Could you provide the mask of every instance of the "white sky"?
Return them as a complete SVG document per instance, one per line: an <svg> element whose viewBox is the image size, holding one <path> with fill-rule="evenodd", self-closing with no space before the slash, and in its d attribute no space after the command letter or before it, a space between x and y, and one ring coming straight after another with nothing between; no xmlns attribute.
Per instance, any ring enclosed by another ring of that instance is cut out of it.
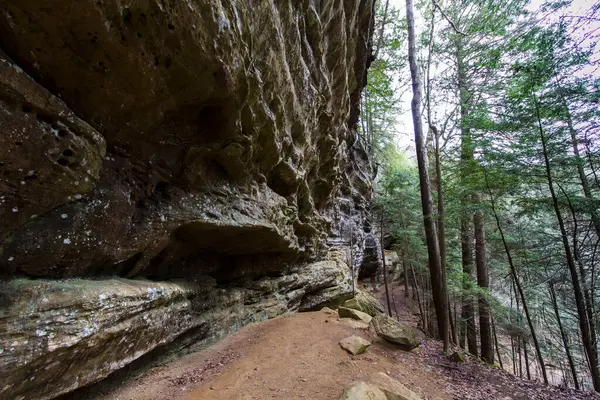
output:
<svg viewBox="0 0 600 400"><path fill-rule="evenodd" d="M413 124L410 109L410 103L413 93L409 90L403 95L401 100L403 113L397 116L397 123L395 127L397 134L397 143L401 151L407 155L409 159L414 160L415 156ZM573 0L570 6L566 9L565 13L569 15L582 15L595 4L598 0ZM390 0L390 5L401 10L401 14L404 15L405 5L405 0ZM544 2L544 0L532 0L527 8L529 11L536 11ZM416 19L417 27L417 35L423 30L422 21L417 12ZM408 66L406 71L400 72L404 76L409 75ZM438 3L443 7L445 2L450 0L443 0ZM597 22L594 27L600 29L600 22Z"/></svg>

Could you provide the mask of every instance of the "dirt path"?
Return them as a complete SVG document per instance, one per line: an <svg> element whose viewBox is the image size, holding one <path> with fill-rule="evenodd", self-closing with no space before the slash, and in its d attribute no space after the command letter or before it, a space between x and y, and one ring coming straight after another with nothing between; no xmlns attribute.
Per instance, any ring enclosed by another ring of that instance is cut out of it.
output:
<svg viewBox="0 0 600 400"><path fill-rule="evenodd" d="M385 372L404 383L425 399L438 400L448 400L453 398L444 393L440 374L420 369L419 354L404 353L412 362L397 363L396 357L399 350L390 347L373 336L372 332L352 329L344 320L338 321L337 315L330 315L322 312L289 315L246 327L207 351L189 355L173 363L152 370L143 376L125 384L103 398L107 400L157 400L178 398L192 400L209 399L213 400L278 399L301 399L322 400L337 399L345 386L356 380L367 380L371 374ZM351 357L337 344L341 339L354 334L374 341L366 354Z"/></svg>
<svg viewBox="0 0 600 400"><path fill-rule="evenodd" d="M418 352L406 352L390 346L375 336L372 331L353 329L346 321L325 312L313 312L285 316L248 326L205 351L188 355L168 364L150 370L138 378L127 380L109 393L94 391L94 396L84 395L81 400L99 399L110 400L159 400L170 399L203 400L299 399L322 400L338 399L344 388L354 381L361 380L368 381L370 376L383 372L402 383L426 400L518 400L535 400L600 399L596 394L545 386L537 382L523 380L474 360L462 363L455 363L441 353L441 343L435 340L424 340ZM349 356L338 344L341 339L354 334L370 340L373 344L364 355ZM399 319L416 324L416 304L397 288L394 294Z"/></svg>

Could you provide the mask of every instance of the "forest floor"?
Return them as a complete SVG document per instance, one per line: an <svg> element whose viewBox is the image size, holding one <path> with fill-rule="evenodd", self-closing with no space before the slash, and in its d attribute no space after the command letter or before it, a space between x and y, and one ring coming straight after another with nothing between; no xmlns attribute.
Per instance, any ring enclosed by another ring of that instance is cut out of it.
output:
<svg viewBox="0 0 600 400"><path fill-rule="evenodd" d="M457 364L441 353L441 342L425 339L418 352L408 352L389 346L371 331L354 329L334 315L323 312L311 312L283 316L264 322L250 325L205 351L188 355L168 364L153 368L137 378L124 381L118 388L94 398L109 400L152 400L175 399L199 400L294 399L321 400L338 399L345 387L357 380L369 381L370 376L383 372L402 383L426 400L553 399L600 399L598 395L592 393L545 386L539 382L523 380L503 371L493 368L473 359ZM351 335L362 336L373 343L363 355L349 356L338 344L340 340ZM396 288L394 298L400 319L416 325L417 311L401 289Z"/></svg>

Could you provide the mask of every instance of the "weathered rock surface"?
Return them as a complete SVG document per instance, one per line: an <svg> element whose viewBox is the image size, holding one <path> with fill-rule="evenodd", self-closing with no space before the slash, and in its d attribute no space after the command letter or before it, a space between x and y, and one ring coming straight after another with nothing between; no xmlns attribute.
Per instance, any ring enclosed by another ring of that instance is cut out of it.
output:
<svg viewBox="0 0 600 400"><path fill-rule="evenodd" d="M339 307L338 309L338 313L341 319L342 318L351 318L357 320L359 320L367 324L371 322L372 318L371 316L367 314L357 310L344 307Z"/></svg>
<svg viewBox="0 0 600 400"><path fill-rule="evenodd" d="M368 330L370 325L367 323L353 319L349 318L343 318L339 320L348 325L354 329L367 330Z"/></svg>
<svg viewBox="0 0 600 400"><path fill-rule="evenodd" d="M404 271L402 267L402 261L399 255L396 251L388 250L384 251L385 256L387 272L388 272L388 276L391 281L396 281L403 280L403 275Z"/></svg>
<svg viewBox="0 0 600 400"><path fill-rule="evenodd" d="M372 0L262 2L221 0L188 2L144 0L128 4L115 0L97 2L57 0L50 5L12 0L0 3L0 167L0 276L7 286L24 288L0 292L3 317L0 321L0 365L11 365L9 377L3 368L0 388L15 397L35 398L46 384L46 399L98 380L134 359L185 332L195 335L199 347L252 322L296 310L314 310L343 303L351 294L351 270L376 261L365 249L373 241L368 212L371 193L370 163L355 136L360 93L364 85L373 21ZM148 285L181 288L166 293L138 314L127 312L141 284L142 277ZM31 309L42 325L74 308L79 316L69 314L68 323L52 325L53 338L37 335L31 318L23 311L27 292L32 298ZM102 327L66 347L77 329L96 320ZM90 303L98 297L100 287L111 293L112 308ZM149 319L139 341L128 338L141 329L144 311ZM34 301L37 293L47 293L48 304ZM63 370L75 358L78 371ZM135 279L131 284L113 277Z"/></svg>
<svg viewBox="0 0 600 400"><path fill-rule="evenodd" d="M328 314L333 315L337 315L337 312L334 310L328 307L323 307L320 311L325 313Z"/></svg>
<svg viewBox="0 0 600 400"><path fill-rule="evenodd" d="M364 353L371 344L370 342L363 338L358 336L353 335L349 337L342 339L339 343L342 348L352 355L356 355Z"/></svg>
<svg viewBox="0 0 600 400"><path fill-rule="evenodd" d="M369 382L377 386L386 396L387 400L421 400L421 397L406 387L406 386L382 372L375 374L370 377Z"/></svg>
<svg viewBox="0 0 600 400"><path fill-rule="evenodd" d="M386 315L379 315L375 317L374 316L371 322L377 334L382 338L391 343L398 345L407 350L410 350L420 345L419 335L415 328L407 324L401 323Z"/></svg>
<svg viewBox="0 0 600 400"><path fill-rule="evenodd" d="M336 218L366 208L369 189L368 168L360 168L361 150L353 147L359 97L364 78L371 21L371 1L263 3L258 7L249 2L158 2L147 0L128 7L115 0L99 2L58 1L50 8L27 2L5 1L0 16L0 47L27 73L52 92L93 128L68 128L58 106L48 112L42 102L26 97L30 83L17 81L3 93L2 114L12 116L0 134L10 142L3 167L15 197L4 187L6 221L0 235L3 239L2 275L20 273L42 277L103 275L172 277L172 262L199 264L197 253L240 254L282 254L291 259L302 253L319 254ZM45 131L48 139L30 147L15 132L30 119L39 133L25 132L33 141ZM47 185L57 192L47 204L39 205ZM4 69L16 68L10 60L3 60ZM218 269L220 260L212 260L207 268ZM35 184L24 178L34 170ZM64 179L57 186L51 172ZM337 201L341 196L351 200L346 204Z"/></svg>
<svg viewBox="0 0 600 400"><path fill-rule="evenodd" d="M340 400L422 400L419 396L394 379L381 372L369 378L369 382L355 382L344 390Z"/></svg>
<svg viewBox="0 0 600 400"><path fill-rule="evenodd" d="M385 310L379 301L372 296L368 293L361 290L357 290L354 298L346 301L343 305L344 307L353 309L361 311L368 314L373 317L381 314L385 313Z"/></svg>
<svg viewBox="0 0 600 400"><path fill-rule="evenodd" d="M280 277L265 277L240 287L221 288L204 280L202 288L198 283L155 282L125 279L47 281L20 279L0 284L0 302L5 306L0 309L0 364L10 367L0 371L0 398L50 398L101 379L158 346L169 342L184 332L195 330L194 345L187 350L200 349L235 331L245 324L274 317L289 311L299 310L303 304L316 304L322 301L322 290L333 286L342 288L349 283L339 281L348 267L340 265L341 270L332 269L329 261L304 266L305 272L292 270Z"/></svg>
<svg viewBox="0 0 600 400"><path fill-rule="evenodd" d="M1 329L0 334L0 398L13 399L49 399L80 386L94 382L158 346L168 342L192 327L199 325L201 321L193 319L191 298L198 288L191 283L172 283L117 279L93 281L89 280L75 280L55 282L24 280L20 279L0 284L0 297L4 306L0 310Z"/></svg>
<svg viewBox="0 0 600 400"><path fill-rule="evenodd" d="M355 382L350 386L346 388L340 398L340 400L388 400L388 399L384 392L377 387L371 384L364 382Z"/></svg>

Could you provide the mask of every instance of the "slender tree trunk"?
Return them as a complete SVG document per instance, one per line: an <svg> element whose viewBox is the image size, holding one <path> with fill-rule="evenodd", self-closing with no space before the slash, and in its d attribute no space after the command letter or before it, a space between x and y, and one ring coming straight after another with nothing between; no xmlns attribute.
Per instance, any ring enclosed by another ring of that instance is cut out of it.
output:
<svg viewBox="0 0 600 400"><path fill-rule="evenodd" d="M482 212L478 209L474 214L474 223L476 247L476 257L477 281L479 286L483 289L489 289L489 278L486 260L484 218ZM487 298L483 295L478 298L479 308L479 324L481 344L481 356L488 364L494 364L494 356L490 315L490 309ZM473 198L474 203L477 207L481 202L481 195L475 194Z"/></svg>
<svg viewBox="0 0 600 400"><path fill-rule="evenodd" d="M404 297L407 298L409 297L409 283L408 279L409 279L408 273L408 269L405 257L405 254L403 250L401 254L402 259L402 263L404 272L404 280L405 292Z"/></svg>
<svg viewBox="0 0 600 400"><path fill-rule="evenodd" d="M579 384L576 371L575 366L568 342L566 334L563 327L558 307L558 304L554 288L554 284L550 281L549 287L551 298L555 315L558 323L559 329L567 357L573 379L574 385L576 389L579 389Z"/></svg>
<svg viewBox="0 0 600 400"><path fill-rule="evenodd" d="M538 359L542 372L544 383L548 384L548 380L546 370L541 351L535 330L529 311L524 293L519 280L509 247L507 242L496 210L494 199L490 189L490 201L492 210L506 254L515 285L519 294L530 330ZM489 184L486 174L485 179L489 191Z"/></svg>
<svg viewBox="0 0 600 400"><path fill-rule="evenodd" d="M427 117L428 125L433 136L434 146L435 178L437 197L437 216L438 238L442 279L443 282L447 282L446 242L445 227L445 206L440 153L440 139L441 133L435 125L433 121L431 109L431 89L430 68L433 55L434 35L435 7L432 12L430 30L426 75L426 91ZM450 299L447 299L448 309L448 316L451 332L451 341L455 343L455 326L452 317Z"/></svg>
<svg viewBox="0 0 600 400"><path fill-rule="evenodd" d="M454 343L456 344L460 344L458 332L459 328L458 326L457 311L457 306L455 301L453 308L453 318L455 326L454 337Z"/></svg>
<svg viewBox="0 0 600 400"><path fill-rule="evenodd" d="M413 0L406 0L406 8L408 32L408 52L412 83L413 97L411 104L420 183L421 199L430 270L433 299L437 317L439 338L443 340L445 353L449 348L449 338L446 284L441 265L439 245L437 239L429 177L425 142L420 118L422 93L420 73L417 58Z"/></svg>
<svg viewBox="0 0 600 400"><path fill-rule="evenodd" d="M468 187L468 170L473 158L473 153L470 130L467 124L469 95L467 90L466 75L466 67L463 60L463 51L461 39L457 38L456 58L458 67L458 82L460 103L461 157L460 177L463 189ZM472 229L473 223L473 219L471 213L468 209L470 205L468 195L465 193L461 195L461 249L463 273L468 277L472 277L473 273L473 240L474 238ZM463 296L462 317L461 343L464 343L464 337L466 336L468 350L471 354L478 355L477 340L477 331L475 319L475 311L474 302L469 295ZM466 284L463 292L467 291Z"/></svg>
<svg viewBox="0 0 600 400"><path fill-rule="evenodd" d="M598 238L600 238L600 218L593 205L594 199L591 192L585 172L583 165L583 160L580 155L578 144L577 133L574 127L570 112L568 105L564 101L564 107L566 111L566 117L571 137L571 141L576 161L579 178L585 198L587 202L586 207L589 211L592 222Z"/></svg>
<svg viewBox="0 0 600 400"><path fill-rule="evenodd" d="M380 228L380 242L382 261L384 282L385 292L388 311L389 317L392 317L392 311L389 291L387 271L386 261L383 237L384 239L384 209L382 205L381 209Z"/></svg>
<svg viewBox="0 0 600 400"><path fill-rule="evenodd" d="M516 362L517 358L515 349L515 345L513 336L511 334L511 347L512 357L513 371L513 375L517 376L517 366Z"/></svg>
<svg viewBox="0 0 600 400"><path fill-rule="evenodd" d="M465 284L464 290L465 294L463 299L462 314L461 318L463 322L463 329L461 333L461 342L462 344L466 335L467 349L471 354L478 355L477 342L477 331L474 312L474 302L471 296L468 292L468 284ZM461 224L461 233L462 255L463 272L466 276L471 277L473 273L473 268L472 239L470 227L471 217L465 215Z"/></svg>
<svg viewBox="0 0 600 400"><path fill-rule="evenodd" d="M418 304L424 331L426 332L428 331L427 326L427 322L424 310L422 306L420 297L419 292L416 285L417 285L417 280L416 275L414 269L414 268L411 264L411 270L413 278L413 281L415 285L413 289L413 293L416 294L417 302Z"/></svg>
<svg viewBox="0 0 600 400"><path fill-rule="evenodd" d="M501 369L504 370L503 362L501 357L500 348L497 336L496 330L496 326L493 317L491 317L491 322L494 340L496 351L498 362L500 366Z"/></svg>
<svg viewBox="0 0 600 400"><path fill-rule="evenodd" d="M448 301L448 315L450 327L450 340L453 344L457 344L456 335L456 330L455 323L452 317L452 310L450 301Z"/></svg>
<svg viewBox="0 0 600 400"><path fill-rule="evenodd" d="M526 369L527 377L528 380L531 380L531 375L530 370L529 359L527 349L527 343L525 339L526 338L522 338L523 351L524 355Z"/></svg>
<svg viewBox="0 0 600 400"><path fill-rule="evenodd" d="M517 350L518 354L519 370L519 375L522 379L523 375L522 361L521 344L521 338L519 337L517 337Z"/></svg>
<svg viewBox="0 0 600 400"><path fill-rule="evenodd" d="M392 303L394 310L395 317L399 322L399 315L398 310L396 304L396 300L394 292L392 287L391 295L392 299Z"/></svg>
<svg viewBox="0 0 600 400"><path fill-rule="evenodd" d="M581 284L585 302L591 340L597 350L596 326L594 312L594 304L592 300L592 295L591 290L588 289L586 273L583 263L580 256L580 247L578 243L578 223L576 211L567 193L562 188L562 186L558 185L566 199L572 214L573 222L573 230L572 234L573 248L573 258L578 267Z"/></svg>
<svg viewBox="0 0 600 400"><path fill-rule="evenodd" d="M512 334L510 335L511 343L512 360L513 364L513 373L515 376L517 375L516 362L515 345L513 336ZM517 298L517 294L513 292L513 287L514 283L509 287L510 293L510 309L512 312L513 306L513 298L515 299ZM510 321L512 324L512 317L511 315ZM511 283L512 281L512 274L511 276Z"/></svg>
<svg viewBox="0 0 600 400"><path fill-rule="evenodd" d="M413 276L412 285L413 290L412 293L412 299L414 300L418 300L418 285L412 264L410 264L411 271L413 271L413 273L412 278Z"/></svg>
<svg viewBox="0 0 600 400"><path fill-rule="evenodd" d="M374 54L374 59L377 59L380 50L383 44L385 30L385 26L387 22L387 18L389 6L389 0L386 0L383 17L380 29L376 47Z"/></svg>
<svg viewBox="0 0 600 400"><path fill-rule="evenodd" d="M542 125L538 101L534 98L538 123L539 134L541 140L547 181L553 204L554 209L560 230L567 263L571 276L577 308L579 318L579 322L583 345L589 357L590 365L590 370L595 391L600 392L600 377L596 347L591 338L589 320L576 266L571 250L562 214L554 186L552 175L545 134Z"/></svg>

